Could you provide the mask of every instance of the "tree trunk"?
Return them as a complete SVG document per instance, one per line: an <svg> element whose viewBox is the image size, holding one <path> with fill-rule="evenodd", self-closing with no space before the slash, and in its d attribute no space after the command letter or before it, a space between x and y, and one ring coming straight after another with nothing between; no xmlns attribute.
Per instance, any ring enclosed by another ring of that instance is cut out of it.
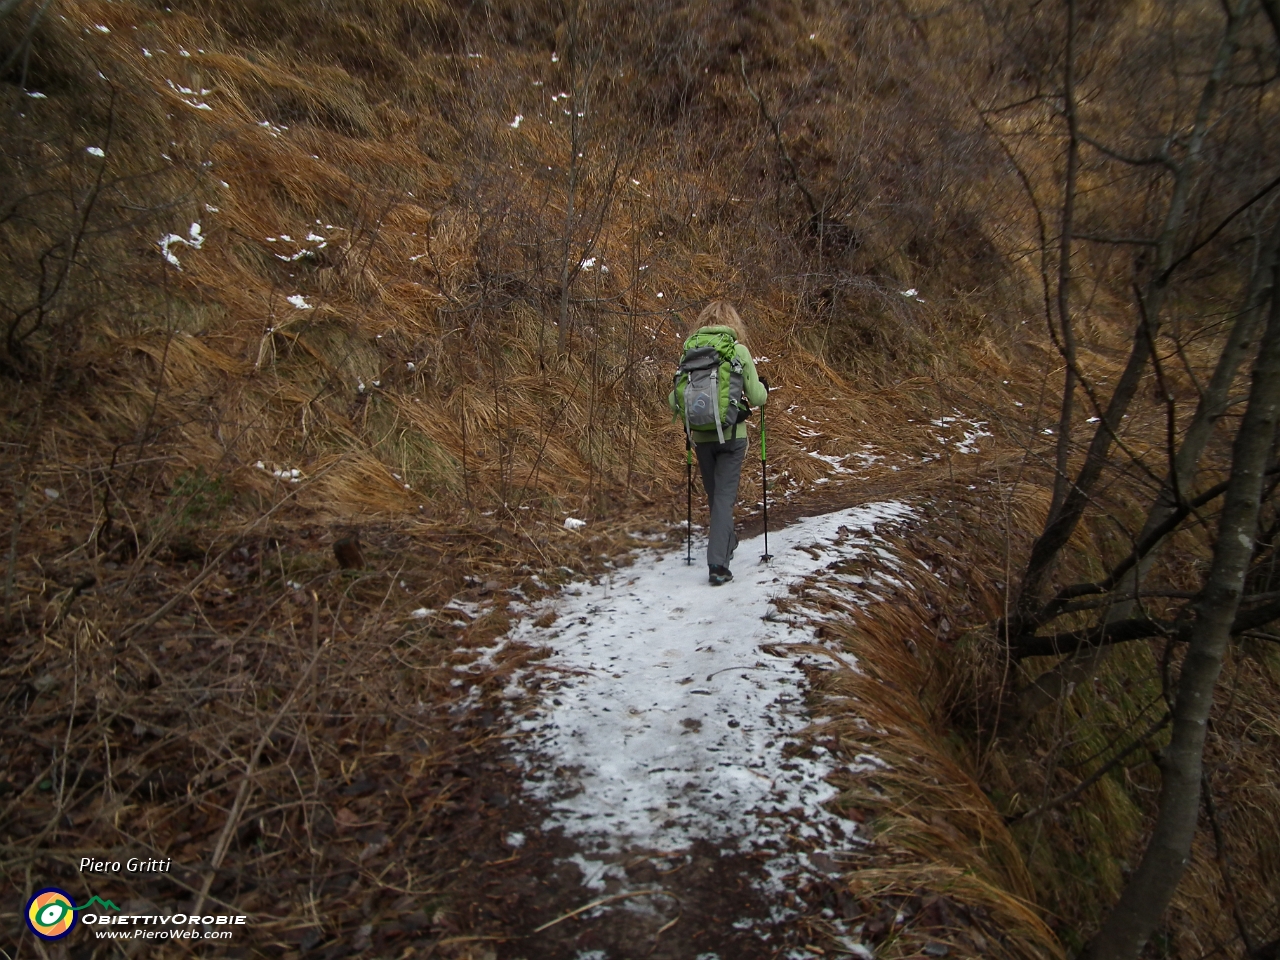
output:
<svg viewBox="0 0 1280 960"><path fill-rule="evenodd" d="M571 282L578 269L576 264L571 265L570 258L572 243L578 170L577 163L576 137L571 135L570 165L567 192L567 199L559 290L558 329L557 334L557 351L562 356L567 353L570 321L569 304ZM575 112L577 105L575 101L572 105ZM571 121L571 125L576 124L576 117Z"/></svg>
<svg viewBox="0 0 1280 960"><path fill-rule="evenodd" d="M1055 478L1049 516L1054 517L1062 506L1067 495L1069 480L1068 472L1073 413L1077 376L1077 351L1069 304L1071 277L1071 258L1079 153L1079 135L1074 86L1074 73L1076 14L1075 0L1067 0L1067 28L1064 83L1064 110L1068 128L1068 140L1059 257L1057 308L1062 339L1061 348L1066 365L1058 429Z"/></svg>
<svg viewBox="0 0 1280 960"><path fill-rule="evenodd" d="M1185 156L1176 169L1170 202L1155 246L1154 273L1140 302L1140 313L1130 357L1092 439L1080 471L1057 513L1050 513L1043 532L1032 546L1016 607L1014 634L1036 626L1035 614L1040 604L1040 595L1060 553L1070 539L1090 500L1094 487L1108 461L1112 443L1142 376L1157 332L1171 274L1177 266L1176 245L1187 211L1193 186L1197 181L1206 137L1211 126L1212 114L1222 82L1237 47L1237 36L1252 0L1239 0L1228 13L1228 20L1212 67L1202 90Z"/></svg>
<svg viewBox="0 0 1280 960"><path fill-rule="evenodd" d="M1179 503L1188 499L1194 483L1200 458L1218 421L1228 408L1230 388L1243 361L1255 348L1259 325L1266 308L1270 279L1280 251L1280 221L1279 219L1261 245L1243 308L1233 325L1210 380L1203 393L1172 462L1171 469L1136 541L1142 543L1177 510ZM1156 559L1158 547L1153 547L1115 591L1119 601L1108 614L1111 621L1128 618L1141 584Z"/></svg>
<svg viewBox="0 0 1280 960"><path fill-rule="evenodd" d="M1195 606L1195 621L1178 685L1171 742L1163 757L1161 794L1155 827L1139 867L1085 954L1091 960L1135 960L1163 916L1188 861L1200 804L1203 747L1213 695L1253 551L1266 464L1276 430L1280 399L1280 264L1272 267L1273 284L1268 322L1253 375L1248 404L1233 446L1232 468L1210 572Z"/></svg>
<svg viewBox="0 0 1280 960"><path fill-rule="evenodd" d="M1050 517L1044 531L1032 546L1019 597L1015 634L1023 632L1025 626L1035 626L1035 615L1041 603L1040 594L1060 552L1070 539L1089 502L1093 488L1108 463L1113 437L1118 434L1124 415L1141 382L1150 353L1150 344L1155 334L1148 336L1143 330L1149 319L1144 316L1136 329L1130 355L1106 410L1090 444L1080 471L1057 514Z"/></svg>
<svg viewBox="0 0 1280 960"><path fill-rule="evenodd" d="M560 270L557 345L557 352L562 357L568 353L570 326L570 289L579 269L578 264L570 262L574 228L575 206L579 172L579 127L577 115L579 111L578 63L577 4L571 4L568 25L568 45L566 56L570 82L569 88L573 96L569 103L570 108L569 161L565 220Z"/></svg>
<svg viewBox="0 0 1280 960"><path fill-rule="evenodd" d="M1144 543L1178 509L1179 499L1186 500L1194 482L1198 463L1215 425L1227 408L1229 389L1241 364L1255 344L1258 326L1266 305L1266 293L1273 266L1280 258L1280 224L1279 220L1264 243L1252 278L1245 306L1233 326L1209 383L1206 387L1172 463L1170 474L1157 497L1135 542ZM1067 658L1044 673L1018 694L1018 716L1023 723L1064 696L1068 690L1091 678L1110 654L1112 646L1103 645ZM1106 623L1118 622L1131 616L1142 583L1158 555L1158 545L1154 545L1113 590L1117 601L1107 612Z"/></svg>

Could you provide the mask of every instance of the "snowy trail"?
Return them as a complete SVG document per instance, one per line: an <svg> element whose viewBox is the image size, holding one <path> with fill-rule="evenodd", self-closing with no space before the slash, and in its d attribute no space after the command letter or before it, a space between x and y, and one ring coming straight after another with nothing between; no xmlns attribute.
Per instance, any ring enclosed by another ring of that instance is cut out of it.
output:
<svg viewBox="0 0 1280 960"><path fill-rule="evenodd" d="M515 751L524 771L524 792L549 813L543 830L560 828L588 854L575 857L587 885L601 889L609 875L622 879L615 855L625 851L676 853L703 839L740 852L772 850L772 876L793 872L798 864L788 832L819 849L850 849L856 825L823 809L836 790L824 781L836 762L818 746L815 758L787 757L784 750L811 721L804 708L803 656L779 648L796 643L821 643L799 617L779 615L772 602L803 577L871 553L878 569L868 580L831 570L824 583L865 604L878 583L892 584L897 562L874 531L877 524L899 523L912 515L902 502L883 502L807 519L770 534L771 564L760 565L761 539L745 540L737 547L734 582L718 588L708 586L703 552L687 567L684 552L646 552L599 584L572 584L557 596L534 606L505 640L552 647L554 654L514 678L505 694L513 700L526 698L536 677L536 707L512 719L522 733ZM557 615L551 626L535 626L535 618L550 609ZM831 666L831 658L808 655L811 661Z"/></svg>

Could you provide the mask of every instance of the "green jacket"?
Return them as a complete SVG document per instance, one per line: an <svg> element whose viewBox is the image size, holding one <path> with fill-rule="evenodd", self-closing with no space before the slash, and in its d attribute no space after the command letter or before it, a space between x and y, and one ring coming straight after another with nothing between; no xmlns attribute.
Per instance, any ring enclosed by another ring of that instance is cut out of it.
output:
<svg viewBox="0 0 1280 960"><path fill-rule="evenodd" d="M743 368L743 391L746 400L751 407L762 407L767 403L768 395L764 386L760 381L750 352L746 345L740 342L735 345L735 355L741 361ZM713 428L709 430L692 430L693 441L697 443L718 442L717 431ZM696 333L734 333L730 327L717 325L700 328ZM734 426L732 437L726 436L726 440L733 439L746 439L746 423L740 422ZM679 411L674 388L668 396L668 404L675 418L679 419Z"/></svg>

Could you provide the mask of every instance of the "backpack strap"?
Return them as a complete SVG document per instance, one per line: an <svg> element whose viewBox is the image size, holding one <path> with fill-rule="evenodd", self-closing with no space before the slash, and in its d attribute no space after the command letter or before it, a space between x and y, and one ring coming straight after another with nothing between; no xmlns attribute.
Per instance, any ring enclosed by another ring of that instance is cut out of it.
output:
<svg viewBox="0 0 1280 960"><path fill-rule="evenodd" d="M730 371L729 400L730 407L734 407L732 395L732 378L735 374L741 376L742 364L736 353L736 336L731 333L721 335L726 335L732 344L730 357L728 364ZM717 437L720 444L726 442L721 418L717 415L716 422ZM738 421L736 409L731 413L727 409L726 417L733 416L730 426L736 430L736 425ZM716 396L719 396L718 370L714 370L711 377L716 384Z"/></svg>
<svg viewBox="0 0 1280 960"><path fill-rule="evenodd" d="M724 444L724 435L722 422L717 408L715 420L717 436L720 444ZM714 386L714 395L717 399L718 405L719 392L718 369L713 368L710 374L711 379Z"/></svg>

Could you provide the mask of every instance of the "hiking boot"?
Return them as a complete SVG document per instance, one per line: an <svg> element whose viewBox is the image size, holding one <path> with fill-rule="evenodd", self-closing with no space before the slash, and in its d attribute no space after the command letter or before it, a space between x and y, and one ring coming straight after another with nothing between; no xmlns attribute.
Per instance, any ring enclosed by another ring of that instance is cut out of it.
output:
<svg viewBox="0 0 1280 960"><path fill-rule="evenodd" d="M716 586L732 581L733 575L727 566L711 566L709 569L709 584Z"/></svg>

